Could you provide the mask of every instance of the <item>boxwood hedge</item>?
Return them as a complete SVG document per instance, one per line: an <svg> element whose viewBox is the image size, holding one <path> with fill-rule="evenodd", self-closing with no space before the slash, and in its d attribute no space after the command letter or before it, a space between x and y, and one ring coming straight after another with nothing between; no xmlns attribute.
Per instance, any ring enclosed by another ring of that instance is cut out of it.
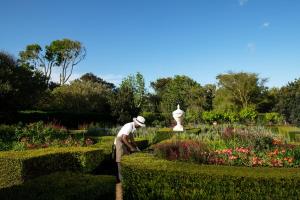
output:
<svg viewBox="0 0 300 200"><path fill-rule="evenodd" d="M13 199L16 200L20 199L43 200L49 199L54 200L58 200L65 199L63 200L72 199L80 200L87 199L91 200L94 199L115 199L115 176L110 176L104 175L98 176L87 174L78 173L70 172L57 172L55 173L39 177L28 181L20 185L16 185L8 188L4 188L0 189L0 199L5 200L9 200Z"/></svg>
<svg viewBox="0 0 300 200"><path fill-rule="evenodd" d="M0 153L0 188L7 187L24 182L24 181L38 176L47 174L58 171L62 171L69 170L76 171L89 172L95 169L104 159L103 149L98 148L80 147L73 147L69 148L50 148L34 150L20 151L8 151Z"/></svg>
<svg viewBox="0 0 300 200"><path fill-rule="evenodd" d="M286 199L299 199L300 195L300 170L295 168L260 168L238 167L227 166L203 165L174 161L170 161L159 159L150 154L140 153L124 157L122 161L122 168L124 199L192 199Z"/></svg>

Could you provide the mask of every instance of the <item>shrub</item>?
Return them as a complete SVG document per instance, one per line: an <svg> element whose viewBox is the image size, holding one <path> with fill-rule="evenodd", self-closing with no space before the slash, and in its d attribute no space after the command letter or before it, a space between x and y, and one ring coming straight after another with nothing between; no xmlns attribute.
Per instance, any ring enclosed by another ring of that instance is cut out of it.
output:
<svg viewBox="0 0 300 200"><path fill-rule="evenodd" d="M299 169L273 168L257 168L241 167L202 165L180 162L168 161L156 158L148 154L133 154L135 155L125 156L122 162L122 168L124 199L128 199L132 200L137 199L141 200L145 199L149 200L154 199L217 199L297 199L300 195L299 186L300 188L300 173Z"/></svg>
<svg viewBox="0 0 300 200"><path fill-rule="evenodd" d="M31 150L16 152L12 151L0 152L0 188L4 187L8 187L12 185L20 184L26 180L39 176L47 174L58 171L62 171L69 170L87 172L93 171L104 159L104 150L100 149L85 147L79 147L75 148L51 148L35 150Z"/></svg>
<svg viewBox="0 0 300 200"><path fill-rule="evenodd" d="M106 175L96 176L88 174L77 173L71 172L57 172L52 174L44 176L39 177L28 181L21 185L11 187L0 190L0 197L2 200L21 199L29 199L33 200L42 199L96 199L115 199L115 177Z"/></svg>
<svg viewBox="0 0 300 200"><path fill-rule="evenodd" d="M16 139L15 135L15 131L18 127L17 126L9 125L1 124L0 127L0 140L5 141L11 141Z"/></svg>
<svg viewBox="0 0 300 200"><path fill-rule="evenodd" d="M250 107L245 107L247 108L243 108L239 113L239 114L241 121L248 123L250 122L254 122L257 117L258 114L256 110L254 109L256 108Z"/></svg>
<svg viewBox="0 0 300 200"><path fill-rule="evenodd" d="M205 122L210 123L211 123L215 121L219 121L219 122L223 120L223 115L220 113L216 111L206 111L202 113L202 118Z"/></svg>
<svg viewBox="0 0 300 200"><path fill-rule="evenodd" d="M200 141L188 140L168 140L155 145L154 146L154 154L160 157L170 160L177 160L192 161L200 163L207 163L207 162L209 155L209 150L207 146L201 142Z"/></svg>
<svg viewBox="0 0 300 200"><path fill-rule="evenodd" d="M283 116L278 113L274 112L270 112L272 113L265 113L264 118L264 123L267 124L279 124L283 122Z"/></svg>
<svg viewBox="0 0 300 200"><path fill-rule="evenodd" d="M160 129L157 131L155 133L152 139L153 140L149 142L152 144L155 144L167 139L170 139L174 134L172 130L173 129L166 128L164 129Z"/></svg>

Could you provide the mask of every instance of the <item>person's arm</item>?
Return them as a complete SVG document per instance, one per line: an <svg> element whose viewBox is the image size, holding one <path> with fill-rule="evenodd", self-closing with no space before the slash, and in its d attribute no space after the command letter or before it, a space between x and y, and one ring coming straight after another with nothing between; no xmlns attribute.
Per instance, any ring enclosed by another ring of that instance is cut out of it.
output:
<svg viewBox="0 0 300 200"><path fill-rule="evenodd" d="M129 140L128 142L129 136L127 135L123 135L122 137L122 141L130 150L131 151L136 151L136 148L131 144L130 144Z"/></svg>

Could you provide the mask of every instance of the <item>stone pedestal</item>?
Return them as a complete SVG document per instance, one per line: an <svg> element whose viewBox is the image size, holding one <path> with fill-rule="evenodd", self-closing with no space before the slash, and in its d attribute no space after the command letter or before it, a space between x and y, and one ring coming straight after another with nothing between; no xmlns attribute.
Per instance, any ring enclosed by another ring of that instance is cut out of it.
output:
<svg viewBox="0 0 300 200"><path fill-rule="evenodd" d="M173 131L182 131L184 130L182 124L183 119L184 111L181 110L179 105L177 105L177 110L173 111L172 116L173 114L173 117L175 120L177 124L173 129Z"/></svg>

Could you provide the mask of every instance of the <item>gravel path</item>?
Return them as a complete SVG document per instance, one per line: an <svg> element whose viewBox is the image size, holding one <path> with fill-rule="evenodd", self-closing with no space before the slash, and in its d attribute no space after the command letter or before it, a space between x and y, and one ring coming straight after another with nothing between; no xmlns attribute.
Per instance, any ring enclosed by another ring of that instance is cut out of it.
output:
<svg viewBox="0 0 300 200"><path fill-rule="evenodd" d="M117 183L116 186L116 200L122 200L123 198L122 191L122 187L121 183Z"/></svg>

